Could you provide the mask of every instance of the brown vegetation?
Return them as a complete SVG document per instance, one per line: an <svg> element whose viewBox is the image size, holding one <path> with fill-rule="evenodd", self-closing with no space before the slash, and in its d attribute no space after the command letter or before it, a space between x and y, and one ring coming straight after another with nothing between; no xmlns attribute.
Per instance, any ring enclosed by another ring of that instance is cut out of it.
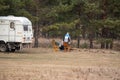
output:
<svg viewBox="0 0 120 80"><path fill-rule="evenodd" d="M52 47L52 43L50 42L52 42L53 38L44 38L40 37L38 42L39 42L38 46L44 48L42 47L47 48L48 48ZM81 39L79 44L80 48L89 48L89 40L83 39ZM113 45L113 50L115 50L120 51L120 45L119 40L114 40ZM93 41L94 47L92 48L96 49L100 49L101 48L101 44L96 40ZM74 48L78 47L77 39L75 40L76 39L73 40L72 38L71 43L71 47ZM54 38L54 39L57 43L59 43L63 40L59 38L58 38ZM34 43L31 45L34 46Z"/></svg>
<svg viewBox="0 0 120 80"><path fill-rule="evenodd" d="M29 49L24 49L15 53L0 53L0 80L120 80L120 52L118 51L109 50L93 49L74 49L74 50L70 52L66 52L62 51L55 52L50 48L27 48Z"/></svg>

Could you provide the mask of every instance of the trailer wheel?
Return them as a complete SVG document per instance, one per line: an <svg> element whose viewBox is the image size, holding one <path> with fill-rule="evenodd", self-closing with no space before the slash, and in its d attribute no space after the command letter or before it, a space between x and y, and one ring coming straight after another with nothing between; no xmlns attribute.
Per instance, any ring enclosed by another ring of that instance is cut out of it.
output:
<svg viewBox="0 0 120 80"><path fill-rule="evenodd" d="M7 50L7 46L3 43L1 44L0 45L0 51L5 52Z"/></svg>
<svg viewBox="0 0 120 80"><path fill-rule="evenodd" d="M11 52L15 52L15 49L11 49Z"/></svg>

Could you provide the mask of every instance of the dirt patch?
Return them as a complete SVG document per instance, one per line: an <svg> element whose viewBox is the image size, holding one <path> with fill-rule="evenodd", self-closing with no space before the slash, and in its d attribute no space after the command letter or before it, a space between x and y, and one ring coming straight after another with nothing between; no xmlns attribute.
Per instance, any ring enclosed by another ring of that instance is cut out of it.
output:
<svg viewBox="0 0 120 80"><path fill-rule="evenodd" d="M4 53L0 53L0 80L120 80L120 52L118 51L109 50L93 49L75 49L70 52L66 52L62 51L55 52L51 49L53 48L29 48L25 49L21 50L23 51L18 51L14 53L10 53L8 54Z"/></svg>
<svg viewBox="0 0 120 80"><path fill-rule="evenodd" d="M0 80L120 80L120 69L114 68L109 68L107 67L108 68L103 67L105 68L99 67L78 67L59 65L61 66L57 65L58 66L54 65L26 65L22 66L12 66L10 69L10 67L3 71L0 71Z"/></svg>

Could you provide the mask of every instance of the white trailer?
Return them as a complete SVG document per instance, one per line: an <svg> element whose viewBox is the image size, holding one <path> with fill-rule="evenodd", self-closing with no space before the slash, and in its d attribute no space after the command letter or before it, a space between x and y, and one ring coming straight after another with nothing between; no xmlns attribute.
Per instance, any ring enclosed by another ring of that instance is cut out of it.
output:
<svg viewBox="0 0 120 80"><path fill-rule="evenodd" d="M31 21L27 18L26 17L22 17L8 16L0 16L0 51L10 51L14 52L16 50L20 50L22 45L24 44L28 44L32 43L33 38L32 25Z"/></svg>

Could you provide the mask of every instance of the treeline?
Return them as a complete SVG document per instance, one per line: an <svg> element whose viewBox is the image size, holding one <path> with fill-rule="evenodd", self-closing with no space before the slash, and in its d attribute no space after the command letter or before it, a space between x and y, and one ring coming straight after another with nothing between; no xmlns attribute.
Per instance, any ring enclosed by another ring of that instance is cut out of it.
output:
<svg viewBox="0 0 120 80"><path fill-rule="evenodd" d="M89 39L90 43L90 48L93 48L93 40L97 39L101 44L101 48L112 48L114 39L120 39L120 0L0 0L0 16L6 16L10 15L19 16L25 16L29 18L32 21L34 30L35 43L35 47L38 47L38 38L42 36L43 37L60 37L62 38L66 32L69 32L71 34L72 38L78 39L78 43L79 43L79 39L82 38Z"/></svg>

